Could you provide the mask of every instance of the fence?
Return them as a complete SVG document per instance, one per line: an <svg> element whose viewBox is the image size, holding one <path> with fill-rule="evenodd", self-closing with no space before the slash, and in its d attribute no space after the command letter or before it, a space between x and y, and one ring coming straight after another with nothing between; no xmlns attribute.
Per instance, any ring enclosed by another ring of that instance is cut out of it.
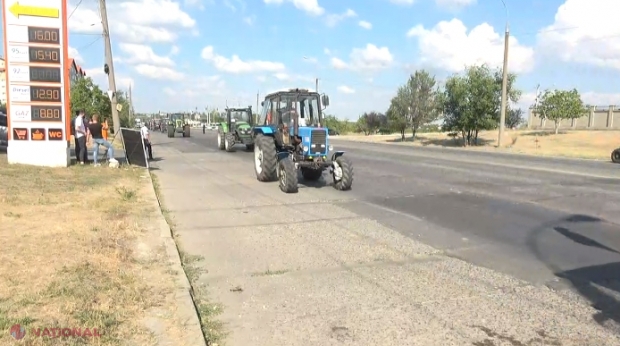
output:
<svg viewBox="0 0 620 346"><path fill-rule="evenodd" d="M563 129L588 130L620 129L620 106L609 105L611 106L589 106L587 114L586 114L579 118L563 120L560 123L560 128ZM528 119L528 129L553 129L555 125L553 121L543 119L530 107Z"/></svg>

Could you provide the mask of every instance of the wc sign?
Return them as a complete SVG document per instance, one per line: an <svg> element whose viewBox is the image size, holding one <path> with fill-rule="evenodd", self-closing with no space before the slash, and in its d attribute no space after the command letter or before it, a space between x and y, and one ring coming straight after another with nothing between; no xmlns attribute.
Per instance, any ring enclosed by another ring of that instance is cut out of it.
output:
<svg viewBox="0 0 620 346"><path fill-rule="evenodd" d="M61 129L48 129L48 139L51 141L59 141L63 140L63 130Z"/></svg>

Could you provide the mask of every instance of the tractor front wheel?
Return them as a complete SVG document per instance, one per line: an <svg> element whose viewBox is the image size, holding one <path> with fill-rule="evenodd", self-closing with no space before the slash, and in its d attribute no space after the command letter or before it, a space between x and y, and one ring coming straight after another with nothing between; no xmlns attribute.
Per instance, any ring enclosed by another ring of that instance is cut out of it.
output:
<svg viewBox="0 0 620 346"><path fill-rule="evenodd" d="M190 137L190 127L189 125L185 125L183 128L183 137Z"/></svg>
<svg viewBox="0 0 620 346"><path fill-rule="evenodd" d="M279 186L281 190L286 193L298 193L298 186L297 171L294 163L292 159L289 157L278 162L278 170Z"/></svg>
<svg viewBox="0 0 620 346"><path fill-rule="evenodd" d="M231 152L234 151L235 138L233 134L231 133L227 133L225 136L224 141L225 139L225 149L227 152Z"/></svg>
<svg viewBox="0 0 620 346"><path fill-rule="evenodd" d="M168 138L172 138L175 137L175 130L174 126L168 126L167 132L168 134Z"/></svg>
<svg viewBox="0 0 620 346"><path fill-rule="evenodd" d="M224 136L222 132L218 131L217 139L217 143L218 149L223 150L225 149L225 143Z"/></svg>
<svg viewBox="0 0 620 346"><path fill-rule="evenodd" d="M277 163L275 141L274 143L274 138L258 134L256 137L254 151L255 172L258 180L264 182L269 182L277 179Z"/></svg>
<svg viewBox="0 0 620 346"><path fill-rule="evenodd" d="M315 181L319 180L322 176L323 170L321 169L315 169L302 167L301 170L302 175L304 180L309 181Z"/></svg>
<svg viewBox="0 0 620 346"><path fill-rule="evenodd" d="M351 162L345 156L340 156L333 162L332 173L334 185L333 184L334 188L338 190L343 191L351 189L353 181L353 167Z"/></svg>

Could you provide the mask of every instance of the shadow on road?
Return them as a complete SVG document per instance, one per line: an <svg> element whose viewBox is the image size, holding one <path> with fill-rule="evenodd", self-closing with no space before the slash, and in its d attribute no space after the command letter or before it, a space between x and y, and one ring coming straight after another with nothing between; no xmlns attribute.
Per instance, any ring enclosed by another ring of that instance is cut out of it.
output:
<svg viewBox="0 0 620 346"><path fill-rule="evenodd" d="M620 324L620 262L615 262L584 267L565 271L561 270L553 263L546 258L538 243L538 239L543 232L553 231L580 245L598 249L613 253L620 254L620 252L584 235L571 231L571 223L577 228L579 223L600 223L604 220L586 215L575 214L551 223L544 224L530 233L528 240L528 246L537 258L551 270L556 277L566 280L574 290L589 301L592 307L599 311L592 316L596 322L605 327L607 322L612 321Z"/></svg>

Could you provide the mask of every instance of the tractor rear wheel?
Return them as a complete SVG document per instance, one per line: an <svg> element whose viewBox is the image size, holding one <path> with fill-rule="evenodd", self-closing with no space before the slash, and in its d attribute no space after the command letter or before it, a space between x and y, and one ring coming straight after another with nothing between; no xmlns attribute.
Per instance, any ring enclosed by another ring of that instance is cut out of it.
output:
<svg viewBox="0 0 620 346"><path fill-rule="evenodd" d="M613 163L620 163L620 148L618 148L613 151L611 155L611 159Z"/></svg>
<svg viewBox="0 0 620 346"><path fill-rule="evenodd" d="M322 176L323 170L321 169L315 169L302 167L301 170L302 175L304 180L311 181L315 181L319 180Z"/></svg>
<svg viewBox="0 0 620 346"><path fill-rule="evenodd" d="M258 180L264 182L276 181L277 177L277 163L275 142L273 138L259 134L256 137L254 150L255 172Z"/></svg>
<svg viewBox="0 0 620 346"><path fill-rule="evenodd" d="M225 145L224 134L220 131L218 131L217 139L217 143L218 149L223 150L225 149Z"/></svg>
<svg viewBox="0 0 620 346"><path fill-rule="evenodd" d="M333 163L333 170L332 174L334 182L334 188L338 190L343 191L351 189L353 181L353 167L351 162L345 156L339 156Z"/></svg>
<svg viewBox="0 0 620 346"><path fill-rule="evenodd" d="M227 133L225 136L224 141L225 139L225 149L227 152L231 152L234 151L235 138L233 134L231 133Z"/></svg>
<svg viewBox="0 0 620 346"><path fill-rule="evenodd" d="M292 159L289 157L278 162L278 170L279 186L281 190L286 193L298 193L298 186L297 171L294 163Z"/></svg>

